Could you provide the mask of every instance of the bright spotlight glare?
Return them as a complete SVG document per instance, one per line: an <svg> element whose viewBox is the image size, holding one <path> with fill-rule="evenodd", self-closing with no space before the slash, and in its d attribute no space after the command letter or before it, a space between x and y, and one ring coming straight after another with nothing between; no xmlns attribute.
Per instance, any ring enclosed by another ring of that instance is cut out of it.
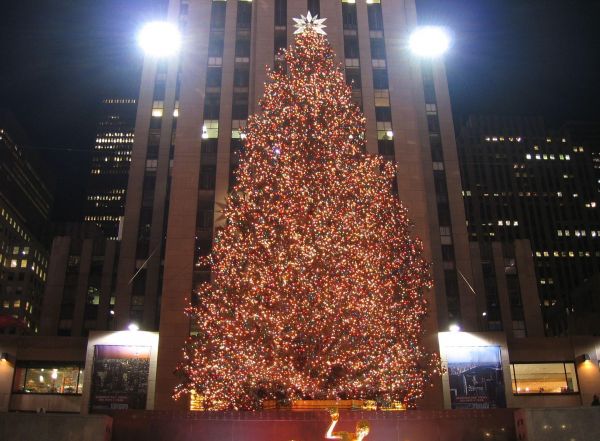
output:
<svg viewBox="0 0 600 441"><path fill-rule="evenodd" d="M439 56L446 52L450 45L450 37L447 31L440 27L432 26L424 26L416 29L411 35L409 41L409 46L412 52L418 56L431 58Z"/></svg>
<svg viewBox="0 0 600 441"><path fill-rule="evenodd" d="M174 24L167 22L151 22L146 24L138 34L138 43L147 55L159 58L164 58L175 54L180 51L181 43L181 35L178 29Z"/></svg>
<svg viewBox="0 0 600 441"><path fill-rule="evenodd" d="M133 331L134 332L139 330L139 326L137 324L133 323L131 323L130 325L129 323L128 329L129 331Z"/></svg>
<svg viewBox="0 0 600 441"><path fill-rule="evenodd" d="M449 330L452 332L459 332L461 329L459 325L457 324L452 324L449 326Z"/></svg>

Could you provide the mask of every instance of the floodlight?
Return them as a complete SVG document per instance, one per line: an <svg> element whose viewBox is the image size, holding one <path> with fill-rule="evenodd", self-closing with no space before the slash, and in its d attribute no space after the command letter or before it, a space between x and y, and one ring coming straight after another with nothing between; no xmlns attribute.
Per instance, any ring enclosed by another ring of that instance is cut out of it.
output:
<svg viewBox="0 0 600 441"><path fill-rule="evenodd" d="M433 58L440 56L448 50L450 45L450 35L444 28L435 26L423 26L414 30L409 39L409 46L412 52L420 57Z"/></svg>
<svg viewBox="0 0 600 441"><path fill-rule="evenodd" d="M174 55L179 52L181 45L181 35L176 25L169 22L161 22L157 21L148 23L142 28L138 35L138 43L147 55L157 58L164 58Z"/></svg>

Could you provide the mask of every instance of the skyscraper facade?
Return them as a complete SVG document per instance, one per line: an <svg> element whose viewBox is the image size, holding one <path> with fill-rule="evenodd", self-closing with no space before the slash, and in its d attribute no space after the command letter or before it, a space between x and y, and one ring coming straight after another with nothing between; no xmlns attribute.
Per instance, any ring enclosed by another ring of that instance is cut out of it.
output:
<svg viewBox="0 0 600 441"><path fill-rule="evenodd" d="M0 315L11 319L4 328L5 332L35 333L38 329L42 299L43 288L46 277L48 262L48 247L46 241L48 234L48 222L53 199L48 182L36 163L33 153L26 150L27 142L18 125L10 116L0 117Z"/></svg>
<svg viewBox="0 0 600 441"><path fill-rule="evenodd" d="M160 329L160 344L157 382L163 384L156 396L157 406L173 406L169 390L176 381L171 372L180 356L180 345L191 330L183 312L197 283L210 279L210 272L196 265L197 258L210 252L214 229L224 222L219 212L234 181L234 173L244 141L239 133L250 113L257 112L266 79L266 67L281 62L277 52L293 42L293 18L310 11L327 18L327 34L356 99L367 119L367 151L397 161L397 190L414 223L414 234L423 241L427 258L431 261L435 288L428 293L431 307L428 329L431 333L456 321L465 329L476 330L480 327L480 312L467 282L472 278L452 117L442 61L419 59L408 50L408 37L417 24L415 3L326 0L190 1L172 0L167 15L183 31L183 46L180 56L165 60L146 59L140 92L120 254L115 307L115 324L119 329L136 320L145 329Z"/></svg>
<svg viewBox="0 0 600 441"><path fill-rule="evenodd" d="M102 102L93 153L84 212L84 220L95 224L101 228L107 238L115 240L120 237L120 227L125 208L125 199L134 135L136 108L136 100L131 98L106 98Z"/></svg>
<svg viewBox="0 0 600 441"><path fill-rule="evenodd" d="M479 244L478 251L481 256L492 255L492 242L503 243L502 250L508 272L516 259L511 244L517 239L528 239L531 244L531 254L534 260L539 300L543 313L546 335L565 335L569 333L568 324L570 315L577 313L571 294L581 284L598 272L600 261L600 202L598 198L596 169L596 153L591 145L585 145L573 140L568 130L552 132L546 129L542 118L521 117L472 116L462 127L459 135L458 146L463 183L463 190L470 240ZM523 311L519 283L508 281L511 300L510 310L512 330L523 336L528 334ZM500 304L493 300L496 289L491 283L485 291L491 305L488 311L489 317L502 315ZM488 330L502 330L499 322L488 320ZM577 298L577 304L595 305L595 300ZM494 271L491 267L484 271L488 274Z"/></svg>

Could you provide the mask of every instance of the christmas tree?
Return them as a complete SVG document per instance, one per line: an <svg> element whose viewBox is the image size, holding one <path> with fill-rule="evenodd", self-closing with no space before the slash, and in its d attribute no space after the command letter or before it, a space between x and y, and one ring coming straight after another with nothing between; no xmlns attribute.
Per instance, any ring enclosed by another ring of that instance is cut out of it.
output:
<svg viewBox="0 0 600 441"><path fill-rule="evenodd" d="M420 343L423 320L428 308L422 292L430 286L429 267L421 256L421 243L411 237L408 215L393 191L394 166L383 158L365 153L365 118L351 99L351 90L334 60L334 53L322 30L322 21L313 17L302 17L294 46L285 51L285 64L270 71L260 113L249 117L237 181L223 211L227 223L217 232L212 253L203 264L210 265L214 280L201 286L195 293L197 301L187 310L199 331L186 342L183 361L177 369L183 380L174 393L176 398L186 393L200 394L205 409L257 409L265 399L374 399L380 401L400 401L409 407L421 397L436 364Z"/></svg>

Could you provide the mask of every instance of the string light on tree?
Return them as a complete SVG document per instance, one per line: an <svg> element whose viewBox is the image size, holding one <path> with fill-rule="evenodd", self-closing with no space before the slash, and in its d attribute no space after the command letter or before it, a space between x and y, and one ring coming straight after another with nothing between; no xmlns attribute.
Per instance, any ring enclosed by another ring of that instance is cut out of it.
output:
<svg viewBox="0 0 600 441"><path fill-rule="evenodd" d="M395 166L381 157L366 154L365 118L351 98L351 91L334 59L334 53L323 32L323 20L309 15L295 20L299 29L294 44L284 53L285 65L270 71L259 113L249 117L236 183L222 210L226 225L217 231L211 255L197 264L212 269L214 281L200 285L194 293L194 303L187 310L198 332L187 340L182 362L177 369L182 381L175 391L176 399L186 394L201 396L204 409L259 409L264 400L287 401L297 399L371 399L381 403L398 401L409 407L421 396L440 362L420 344L427 303L422 292L431 286L428 263L422 258L422 242L412 237L407 212L393 192Z"/></svg>

